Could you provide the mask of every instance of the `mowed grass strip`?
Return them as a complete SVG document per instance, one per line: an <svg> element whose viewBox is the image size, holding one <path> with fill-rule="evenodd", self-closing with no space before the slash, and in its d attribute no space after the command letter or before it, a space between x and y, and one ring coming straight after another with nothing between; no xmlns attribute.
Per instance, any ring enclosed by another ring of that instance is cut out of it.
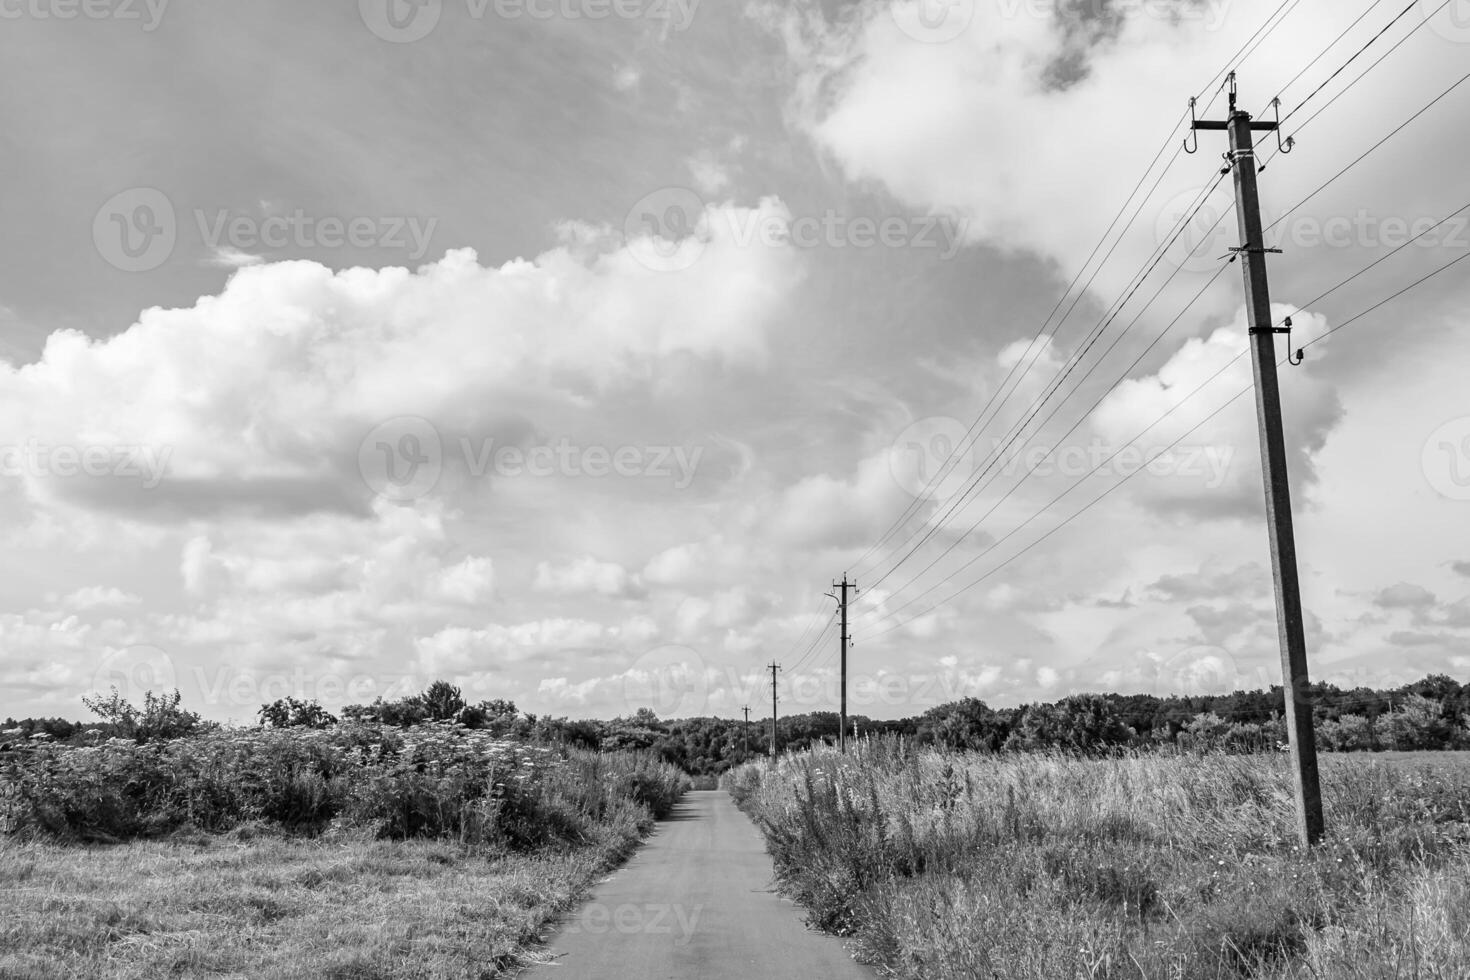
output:
<svg viewBox="0 0 1470 980"><path fill-rule="evenodd" d="M528 855L433 841L307 840L245 834L86 847L0 841L0 978L146 980L168 977L249 978L253 980L381 980L497 977L533 958L532 948L552 918L573 904L599 874L622 857L635 840L614 834L592 846Z"/></svg>

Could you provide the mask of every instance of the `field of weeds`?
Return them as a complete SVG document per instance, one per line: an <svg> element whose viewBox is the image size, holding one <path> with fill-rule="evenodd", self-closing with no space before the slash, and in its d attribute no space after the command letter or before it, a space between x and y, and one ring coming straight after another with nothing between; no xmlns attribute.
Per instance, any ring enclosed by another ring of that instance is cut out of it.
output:
<svg viewBox="0 0 1470 980"><path fill-rule="evenodd" d="M352 725L324 730L224 730L144 745L117 739L93 746L31 745L0 753L0 979L226 977L379 980L496 977L522 964L549 921L573 904L596 877L625 857L689 786L685 774L642 753L596 753L523 743L445 724L405 730Z"/></svg>
<svg viewBox="0 0 1470 980"><path fill-rule="evenodd" d="M726 785L764 831L784 887L807 908L813 925L853 939L859 955L895 977L1015 980L1306 980L1462 979L1470 976L1470 766L1453 753L1379 760L1364 756L1326 756L1322 770L1330 838L1311 854L1298 850L1288 761L1284 756L1148 755L1099 760L1023 754L981 755L915 749L895 739L860 743L846 757L828 749L784 758L776 768L748 765L727 776Z"/></svg>

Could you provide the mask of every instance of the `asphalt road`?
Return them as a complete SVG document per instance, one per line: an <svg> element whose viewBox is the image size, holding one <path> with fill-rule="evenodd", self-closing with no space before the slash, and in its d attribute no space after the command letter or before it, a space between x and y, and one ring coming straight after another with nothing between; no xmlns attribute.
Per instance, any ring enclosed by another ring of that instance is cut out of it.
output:
<svg viewBox="0 0 1470 980"><path fill-rule="evenodd" d="M790 978L833 980L873 980L876 974L852 961L840 940L806 929L801 909L775 893L772 864L757 829L722 790L690 792L672 816L626 865L598 886L581 909L569 914L550 944L555 960L523 973L525 980L783 980Z"/></svg>

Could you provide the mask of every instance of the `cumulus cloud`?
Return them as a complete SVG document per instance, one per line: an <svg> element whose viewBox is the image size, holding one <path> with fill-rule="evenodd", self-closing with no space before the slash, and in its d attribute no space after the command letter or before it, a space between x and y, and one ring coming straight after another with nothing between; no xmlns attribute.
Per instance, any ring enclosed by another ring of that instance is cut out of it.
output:
<svg viewBox="0 0 1470 980"><path fill-rule="evenodd" d="M585 407L591 397L644 381L663 359L684 356L758 367L766 355L764 328L799 276L799 264L779 246L750 247L733 241L728 229L750 222L752 210L711 208L704 236L670 246L697 250L696 261L675 272L640 263L640 239L623 243L605 229L584 229L581 236L537 257L487 269L466 249L412 272L403 268L331 270L307 261L243 267L222 291L186 309L148 309L131 329L101 341L70 330L52 334L39 361L19 368L0 362L0 442L26 453L12 469L35 499L160 519L242 512L285 514L335 512L367 517L372 493L361 472L363 441L381 423L401 416L428 419L445 434L501 434L508 419L532 417L557 405Z"/></svg>
<svg viewBox="0 0 1470 980"><path fill-rule="evenodd" d="M595 595L614 597L633 597L642 594L644 589L638 577L616 562L601 561L588 555L558 567L546 561L537 564L534 586L538 590L564 596Z"/></svg>
<svg viewBox="0 0 1470 980"><path fill-rule="evenodd" d="M1127 451L1129 446L1143 451L1143 461L1151 460L1135 482L1134 494L1161 510L1198 518L1257 517L1264 508L1257 422L1253 406L1253 380L1243 310L1232 325L1218 329L1208 337L1188 341L1153 374L1123 381L1105 397L1091 418L1096 430L1110 446ZM1304 369L1282 388L1283 409L1292 423L1286 428L1289 471L1298 493L1316 479L1316 458L1343 414L1338 394L1331 383ZM1320 329L1325 319L1279 305L1273 312L1280 318L1291 315Z"/></svg>

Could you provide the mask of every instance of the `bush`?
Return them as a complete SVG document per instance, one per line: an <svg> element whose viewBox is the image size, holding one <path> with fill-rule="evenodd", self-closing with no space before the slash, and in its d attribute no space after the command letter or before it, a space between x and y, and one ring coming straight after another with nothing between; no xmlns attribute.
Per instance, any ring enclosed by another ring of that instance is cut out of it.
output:
<svg viewBox="0 0 1470 980"><path fill-rule="evenodd" d="M0 754L0 832L74 840L110 841L163 835L188 827L217 832L256 822L297 833L318 834L334 824L385 838L442 838L522 849L591 839L609 822L643 829L668 812L689 783L680 771L645 754L625 753L603 756L575 749L543 747L446 723L399 730L393 726L346 725L328 729L294 728L209 731L192 737L141 743L115 738L94 747L35 743Z"/></svg>

